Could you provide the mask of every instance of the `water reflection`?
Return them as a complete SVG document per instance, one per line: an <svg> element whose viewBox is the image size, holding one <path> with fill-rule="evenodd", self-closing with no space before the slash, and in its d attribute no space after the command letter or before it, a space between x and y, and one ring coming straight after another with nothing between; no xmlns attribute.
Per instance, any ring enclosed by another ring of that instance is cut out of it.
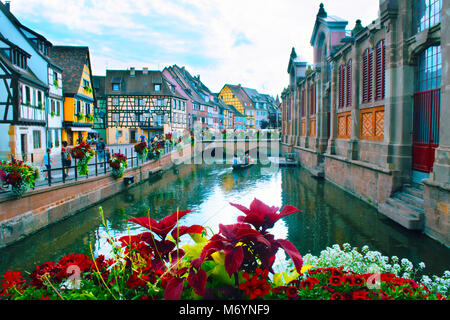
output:
<svg viewBox="0 0 450 320"><path fill-rule="evenodd" d="M440 274L449 267L449 250L435 241L419 233L405 230L378 213L375 209L331 184L313 179L305 170L297 168L281 168L276 173L268 175L262 174L259 165L237 172L225 165L184 165L164 173L163 176L134 187L101 203L108 223L108 229L111 236L118 237L143 231L142 226L126 223L125 219L150 214L151 218L159 219L177 210L193 210L194 212L182 218L179 225L200 224L217 232L219 223L227 224L234 223L241 212L228 204L233 202L248 206L255 197L271 205L281 207L288 203L301 209L302 213L289 216L278 222L272 230L277 238L287 238L294 243L302 254L308 253L319 254L321 250L336 243L350 242L354 246L361 247L366 244L373 250L378 250L387 255L395 255L408 258L415 263L422 261L426 263L428 272ZM0 274L9 269L25 271L31 271L37 263L57 260L69 252L90 254L90 244L95 254L109 254L109 245L106 240L107 232L102 223L96 206L47 228L9 247L0 250Z"/></svg>

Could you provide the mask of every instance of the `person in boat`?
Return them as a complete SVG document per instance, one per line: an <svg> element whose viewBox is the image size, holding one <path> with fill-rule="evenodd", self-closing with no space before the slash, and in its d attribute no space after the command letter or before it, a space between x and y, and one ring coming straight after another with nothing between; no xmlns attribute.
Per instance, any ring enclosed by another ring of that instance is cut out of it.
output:
<svg viewBox="0 0 450 320"><path fill-rule="evenodd" d="M244 164L247 165L250 163L249 153L247 152L246 152L244 160Z"/></svg>

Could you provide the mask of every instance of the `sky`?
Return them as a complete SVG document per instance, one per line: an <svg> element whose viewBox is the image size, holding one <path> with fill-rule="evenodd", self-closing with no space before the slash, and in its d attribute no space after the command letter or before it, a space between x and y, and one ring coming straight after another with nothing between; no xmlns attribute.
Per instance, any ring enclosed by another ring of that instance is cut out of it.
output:
<svg viewBox="0 0 450 320"><path fill-rule="evenodd" d="M356 19L361 19L363 27L378 18L379 0L126 0L10 0L12 12L21 23L44 36L54 45L72 45L89 46L94 75L105 75L107 70L122 70L134 67L139 70L146 66L151 70L161 70L166 66L174 65L183 66L193 75L199 75L202 82L213 92L219 92L225 84L240 84L277 97L288 84L287 67L292 46L304 61L312 63L312 50L310 40L319 6L322 2L328 14L340 17L348 21L347 29L353 29Z"/></svg>

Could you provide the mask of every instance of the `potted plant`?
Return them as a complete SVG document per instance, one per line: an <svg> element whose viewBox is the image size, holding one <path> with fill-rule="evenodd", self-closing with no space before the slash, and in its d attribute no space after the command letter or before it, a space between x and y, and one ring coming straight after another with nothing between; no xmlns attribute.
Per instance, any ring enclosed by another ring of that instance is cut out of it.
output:
<svg viewBox="0 0 450 320"><path fill-rule="evenodd" d="M84 114L80 112L76 114L77 119L78 121L82 121L84 118Z"/></svg>
<svg viewBox="0 0 450 320"><path fill-rule="evenodd" d="M142 160L146 159L148 154L148 150L147 143L144 141L134 145L134 149L137 154L138 159Z"/></svg>
<svg viewBox="0 0 450 320"><path fill-rule="evenodd" d="M91 122L94 121L94 116L91 114L87 114L86 117L87 120Z"/></svg>
<svg viewBox="0 0 450 320"><path fill-rule="evenodd" d="M53 118L55 116L55 112L53 111L51 111L51 117Z"/></svg>
<svg viewBox="0 0 450 320"><path fill-rule="evenodd" d="M35 186L35 182L39 177L39 171L38 169L26 164L22 161L18 160L14 160L10 161L0 161L0 179L3 185L7 185L11 186L11 190L14 195L19 198L30 188L32 188Z"/></svg>
<svg viewBox="0 0 450 320"><path fill-rule="evenodd" d="M59 87L59 83L58 80L55 79L53 82L54 85L57 89Z"/></svg>
<svg viewBox="0 0 450 320"><path fill-rule="evenodd" d="M121 153L114 153L109 161L109 164L112 170L113 177L117 179L123 177L125 168L127 168L127 157Z"/></svg>
<svg viewBox="0 0 450 320"><path fill-rule="evenodd" d="M89 162L93 157L95 153L94 152L89 144L85 142L83 142L78 145L74 147L70 150L72 157L78 160L79 161L77 165L78 173L81 175L88 175L89 169L88 164Z"/></svg>

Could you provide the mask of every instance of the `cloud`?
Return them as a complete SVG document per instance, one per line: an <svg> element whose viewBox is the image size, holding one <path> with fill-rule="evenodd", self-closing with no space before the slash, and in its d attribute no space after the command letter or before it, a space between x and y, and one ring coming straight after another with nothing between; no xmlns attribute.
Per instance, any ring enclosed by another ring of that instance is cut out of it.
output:
<svg viewBox="0 0 450 320"><path fill-rule="evenodd" d="M312 64L312 49L309 43L320 1L324 3L327 13L349 20L349 30L359 17L365 26L377 17L379 0L244 0L136 0L132 1L112 0L13 0L12 11L21 22L38 32L45 31L44 35L52 42L58 44L84 43L89 45L94 72L104 74L106 68L127 68L131 66L139 67L160 68L173 64L183 65L194 74L200 74L203 82L213 91L219 91L225 83L237 83L274 95L279 94L288 83L287 66L291 48L295 47L297 54Z"/></svg>

